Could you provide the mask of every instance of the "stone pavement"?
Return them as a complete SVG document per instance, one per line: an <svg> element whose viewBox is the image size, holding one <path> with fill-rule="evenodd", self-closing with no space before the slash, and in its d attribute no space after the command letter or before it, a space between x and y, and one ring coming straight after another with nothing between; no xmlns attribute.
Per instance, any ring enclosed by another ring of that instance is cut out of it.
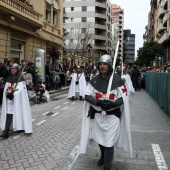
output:
<svg viewBox="0 0 170 170"><path fill-rule="evenodd" d="M27 135L22 132L22 133L15 132L11 133L9 138L4 140L0 140L0 170L48 170L48 169L52 170L57 169L61 166L63 161L72 150L78 142L80 137L81 125L81 115L83 103L82 101L76 101L72 102L66 98L66 91L65 94L53 96L53 100L48 103L37 105L33 105L31 108L32 113L33 129L33 135Z"/></svg>
<svg viewBox="0 0 170 170"><path fill-rule="evenodd" d="M133 158L129 158L128 153L123 152L116 149L115 154L112 170L155 170L159 169L162 170L170 168L170 119L150 96L143 90L142 90L135 93L134 95L130 96L131 115L131 119L132 127L131 125L132 136L133 154ZM97 146L92 149L89 149L85 155L79 155L77 160L72 169L73 170L102 170L103 167L98 167L97 162L100 157L100 153ZM159 145L153 145L157 143ZM165 164L166 161L166 166Z"/></svg>

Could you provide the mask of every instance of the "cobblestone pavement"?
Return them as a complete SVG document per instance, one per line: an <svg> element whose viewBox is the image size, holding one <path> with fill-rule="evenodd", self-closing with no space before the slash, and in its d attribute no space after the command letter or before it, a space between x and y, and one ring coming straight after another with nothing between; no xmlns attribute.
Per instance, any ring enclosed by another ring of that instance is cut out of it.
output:
<svg viewBox="0 0 170 170"><path fill-rule="evenodd" d="M170 168L170 120L166 114L162 111L154 100L143 90L142 90L135 93L134 95L130 96L131 115L131 119L132 127L131 125L132 134L133 154L133 158L129 158L127 153L117 150L115 151L115 155L112 170L155 170L159 169L162 170ZM97 146L92 149L89 149L85 155L79 155L79 156L72 170L102 170L103 167L98 167L97 162L100 157L99 148ZM153 145L157 143L159 145ZM165 164L166 161L166 166Z"/></svg>
<svg viewBox="0 0 170 170"><path fill-rule="evenodd" d="M98 147L88 150L87 154L83 155L79 155L78 159L72 160L68 159L71 153L71 158L76 157L74 153L76 153L78 149L80 139L82 111L83 105L83 101L71 101L66 98L66 93L64 94L57 94L52 96L52 101L41 105L35 105L31 107L33 123L33 135L26 135L23 133L11 133L10 138L0 141L0 170L68 170L101 170L103 167L97 167L97 162L100 156ZM144 90L136 93L130 97L131 113L132 131L133 153L133 159L129 158L127 153L116 150L112 170L155 170L162 165L162 169L170 168L170 120L165 113L161 110L157 104ZM164 166L164 161L166 162L167 166ZM66 169L65 166L66 164L69 164ZM73 167L72 166L75 160L76 161ZM159 145L152 145L157 144Z"/></svg>
<svg viewBox="0 0 170 170"><path fill-rule="evenodd" d="M48 103L37 105L33 105L31 108L32 112L33 128L33 135L25 135L23 132L21 133L16 132L11 134L9 138L4 140L0 140L0 170L39 170L58 169L61 165L63 161L78 142L80 138L81 122L81 115L83 103L82 101L76 101L72 102L66 98L66 93L60 96L57 94L53 96L53 100L57 101L51 101Z"/></svg>

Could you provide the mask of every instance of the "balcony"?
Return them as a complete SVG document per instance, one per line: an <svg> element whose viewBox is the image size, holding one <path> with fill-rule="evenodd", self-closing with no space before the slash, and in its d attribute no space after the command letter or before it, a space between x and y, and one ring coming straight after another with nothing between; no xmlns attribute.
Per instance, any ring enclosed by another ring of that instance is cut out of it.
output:
<svg viewBox="0 0 170 170"><path fill-rule="evenodd" d="M165 32L162 37L158 40L158 43L162 44L163 43L168 39L169 39L168 34L168 32Z"/></svg>
<svg viewBox="0 0 170 170"><path fill-rule="evenodd" d="M95 35L95 39L99 40L103 40L106 41L106 35Z"/></svg>
<svg viewBox="0 0 170 170"><path fill-rule="evenodd" d="M42 26L42 22L41 24L40 19L42 16L42 15L35 11L31 7L20 1L16 0L0 0L0 13L1 13L5 16L9 16L10 14L17 18L18 22L23 22L23 24L28 24L28 23L34 27L39 28L43 27Z"/></svg>
<svg viewBox="0 0 170 170"><path fill-rule="evenodd" d="M106 3L95 2L97 3L94 4L98 7L105 8L106 10L107 6Z"/></svg>
<svg viewBox="0 0 170 170"><path fill-rule="evenodd" d="M160 7L158 12L158 16L159 18L163 18L166 12L166 10L161 7Z"/></svg>
<svg viewBox="0 0 170 170"><path fill-rule="evenodd" d="M105 19L106 21L107 17L105 14L103 14L97 13L96 12L95 17Z"/></svg>
<svg viewBox="0 0 170 170"><path fill-rule="evenodd" d="M123 18L123 14L119 14L119 18L122 19Z"/></svg>
<svg viewBox="0 0 170 170"><path fill-rule="evenodd" d="M165 26L169 18L169 14L167 13L166 13L163 18L163 25Z"/></svg>
<svg viewBox="0 0 170 170"><path fill-rule="evenodd" d="M166 30L168 29L162 25L164 24L161 23L159 24L157 30L158 28L158 33L161 33L165 31Z"/></svg>
<svg viewBox="0 0 170 170"><path fill-rule="evenodd" d="M97 29L101 29L106 30L106 26L104 25L99 24L95 24L95 28Z"/></svg>
<svg viewBox="0 0 170 170"><path fill-rule="evenodd" d="M168 4L168 0L163 0L162 4L163 2L163 7L166 11L167 10Z"/></svg>
<svg viewBox="0 0 170 170"><path fill-rule="evenodd" d="M94 49L100 50L104 50L107 51L107 49L106 45L102 44L95 44Z"/></svg>

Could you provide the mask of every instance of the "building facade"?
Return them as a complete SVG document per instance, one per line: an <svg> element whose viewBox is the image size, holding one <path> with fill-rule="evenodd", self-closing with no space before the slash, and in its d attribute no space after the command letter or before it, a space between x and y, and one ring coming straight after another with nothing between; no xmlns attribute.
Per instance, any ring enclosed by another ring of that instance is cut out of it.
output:
<svg viewBox="0 0 170 170"><path fill-rule="evenodd" d="M63 2L59 0L10 0L6 1L4 0L0 0L0 58L6 58L10 59L14 62L19 63L22 59L26 59L30 61L34 61L34 55L35 51L39 48L44 49L46 53L45 61L49 61L50 59L49 53L54 45L56 47L60 50L62 50L63 42L62 38L63 24L62 20L63 16Z"/></svg>
<svg viewBox="0 0 170 170"><path fill-rule="evenodd" d="M115 50L115 46L117 42L118 41L117 40L119 40L120 44L119 45L118 57L122 60L123 60L123 42L124 44L123 40L124 42L123 38L124 20L124 10L119 6L115 4L112 4L112 23L114 28L116 29L114 33L116 36L114 40L115 41L116 41L116 42L114 42L113 41L114 46L114 50Z"/></svg>
<svg viewBox="0 0 170 170"><path fill-rule="evenodd" d="M131 30L124 30L124 54L123 61L129 65L133 65L135 60L135 34L131 34Z"/></svg>
<svg viewBox="0 0 170 170"><path fill-rule="evenodd" d="M170 0L159 0L157 6L158 16L157 21L158 19L157 32L158 37L157 39L158 43L162 44L165 48L165 55L163 59L162 58L163 64L170 64Z"/></svg>
<svg viewBox="0 0 170 170"><path fill-rule="evenodd" d="M64 28L67 30L68 34L65 39L65 48L66 48L69 55L67 56L70 61L72 59L68 57L74 56L74 61L75 59L76 64L81 64L85 62L90 62L94 63L98 61L101 55L106 54L106 53L111 54L111 37L112 39L111 32L111 7L109 1L105 0L89 0L85 1L79 0L65 0L64 3L64 13L66 14L67 18L64 22Z"/></svg>
<svg viewBox="0 0 170 170"><path fill-rule="evenodd" d="M150 6L151 4L151 9L148 16L148 24L146 27L146 31L143 38L144 38L144 41L156 41L161 44L165 47L165 55L161 58L162 64L166 64L170 63L170 24L170 0L151 0ZM154 63L158 63L155 61L154 60L153 65L157 65Z"/></svg>

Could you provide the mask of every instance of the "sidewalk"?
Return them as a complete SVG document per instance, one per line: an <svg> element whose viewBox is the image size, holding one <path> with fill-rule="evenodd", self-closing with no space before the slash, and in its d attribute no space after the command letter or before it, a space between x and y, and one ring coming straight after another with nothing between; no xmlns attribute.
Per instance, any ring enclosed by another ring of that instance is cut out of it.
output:
<svg viewBox="0 0 170 170"><path fill-rule="evenodd" d="M115 149L115 153L113 165L112 170L154 170L158 169L162 170L170 168L170 120L169 118L153 99L149 96L147 92L143 90L135 93L134 95L130 96L131 118L132 146L133 144L133 159L129 158L127 153ZM72 170L81 170L79 169L88 170L102 170L104 167L97 167L97 163L100 157L100 153L97 146L91 150L90 148L85 155L81 155L80 154L73 167ZM157 143L159 145L153 145Z"/></svg>

